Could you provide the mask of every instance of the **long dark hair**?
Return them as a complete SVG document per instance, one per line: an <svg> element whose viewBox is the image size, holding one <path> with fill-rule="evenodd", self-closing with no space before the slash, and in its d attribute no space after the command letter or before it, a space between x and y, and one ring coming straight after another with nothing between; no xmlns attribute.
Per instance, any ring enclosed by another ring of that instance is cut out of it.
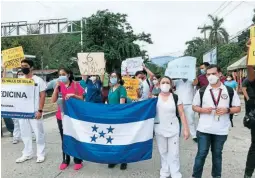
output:
<svg viewBox="0 0 255 178"><path fill-rule="evenodd" d="M66 72L69 76L69 80L71 84L74 80L74 76L73 73L70 69L66 68L61 68L57 71L60 72L61 70L65 71L65 74Z"/></svg>
<svg viewBox="0 0 255 178"><path fill-rule="evenodd" d="M124 80L122 78L121 74L115 71L114 71L110 73L110 77L114 72L116 74L118 81L119 84L123 86L124 84Z"/></svg>
<svg viewBox="0 0 255 178"><path fill-rule="evenodd" d="M173 89L174 85L173 87L173 82L171 78L167 76L165 76L161 78L159 82L161 82L162 79L167 78L170 82L171 87L169 92L172 93L173 93Z"/></svg>

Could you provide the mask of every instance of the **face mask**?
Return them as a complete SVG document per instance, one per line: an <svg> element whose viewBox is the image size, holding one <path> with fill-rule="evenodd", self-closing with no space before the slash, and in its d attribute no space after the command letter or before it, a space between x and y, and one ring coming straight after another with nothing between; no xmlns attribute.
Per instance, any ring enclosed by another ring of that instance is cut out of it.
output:
<svg viewBox="0 0 255 178"><path fill-rule="evenodd" d="M110 78L110 83L114 85L117 84L117 78Z"/></svg>
<svg viewBox="0 0 255 178"><path fill-rule="evenodd" d="M24 73L26 75L30 73L30 68L22 68L22 73Z"/></svg>
<svg viewBox="0 0 255 178"><path fill-rule="evenodd" d="M201 74L205 74L206 73L205 69L200 69Z"/></svg>
<svg viewBox="0 0 255 178"><path fill-rule="evenodd" d="M160 88L163 93L167 93L170 92L170 88L171 88L170 84L162 84L160 87Z"/></svg>
<svg viewBox="0 0 255 178"><path fill-rule="evenodd" d="M18 75L18 78L23 78L23 76L22 75Z"/></svg>
<svg viewBox="0 0 255 178"><path fill-rule="evenodd" d="M158 84L158 80L153 80L153 84L155 85Z"/></svg>
<svg viewBox="0 0 255 178"><path fill-rule="evenodd" d="M96 78L97 77L93 76L89 78L91 79L90 80L94 82L96 79Z"/></svg>
<svg viewBox="0 0 255 178"><path fill-rule="evenodd" d="M213 85L217 83L219 79L220 78L215 75L210 75L208 78L209 83Z"/></svg>
<svg viewBox="0 0 255 178"><path fill-rule="evenodd" d="M143 80L139 78L139 82L142 83L143 81Z"/></svg>
<svg viewBox="0 0 255 178"><path fill-rule="evenodd" d="M227 81L231 81L231 78L227 78Z"/></svg>
<svg viewBox="0 0 255 178"><path fill-rule="evenodd" d="M68 81L68 77L66 76L59 76L58 81L65 83L69 82Z"/></svg>

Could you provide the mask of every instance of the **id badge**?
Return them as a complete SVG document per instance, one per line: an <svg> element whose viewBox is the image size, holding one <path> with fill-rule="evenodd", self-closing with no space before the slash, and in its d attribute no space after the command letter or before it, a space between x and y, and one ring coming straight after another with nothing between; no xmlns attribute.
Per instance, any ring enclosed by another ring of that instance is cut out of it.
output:
<svg viewBox="0 0 255 178"><path fill-rule="evenodd" d="M220 117L219 115L215 114L214 117L215 120L218 121L219 121Z"/></svg>

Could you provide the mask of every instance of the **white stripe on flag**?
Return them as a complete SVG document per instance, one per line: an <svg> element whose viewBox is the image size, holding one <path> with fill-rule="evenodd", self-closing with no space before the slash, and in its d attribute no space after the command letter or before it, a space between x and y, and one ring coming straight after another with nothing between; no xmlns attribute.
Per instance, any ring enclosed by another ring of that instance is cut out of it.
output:
<svg viewBox="0 0 255 178"><path fill-rule="evenodd" d="M127 145L139 142L143 142L152 139L153 135L154 119L149 119L142 121L130 123L120 124L102 124L94 123L73 119L66 115L64 115L63 122L63 128L64 134L70 136L74 138L78 141L83 142L94 144L107 145ZM107 143L107 138L113 138L112 143ZM112 133L107 133L109 132L108 128L113 128ZM94 140L96 141L92 141L92 137L95 135ZM100 136L100 133L102 133L101 135L104 135L104 137ZM94 133L92 127L94 127Z"/></svg>

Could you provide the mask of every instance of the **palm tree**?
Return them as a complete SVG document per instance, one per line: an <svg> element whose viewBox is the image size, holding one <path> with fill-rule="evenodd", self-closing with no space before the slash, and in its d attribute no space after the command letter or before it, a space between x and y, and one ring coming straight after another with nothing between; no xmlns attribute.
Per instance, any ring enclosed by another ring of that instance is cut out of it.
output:
<svg viewBox="0 0 255 178"><path fill-rule="evenodd" d="M200 27L197 29L201 29L201 33L207 33L205 32L209 31L209 40L212 46L213 45L217 45L221 43L228 43L229 37L229 35L225 28L222 27L223 22L224 22L223 18L213 17L212 15L208 15L208 16L212 22L212 25L207 25L205 26L200 28Z"/></svg>

